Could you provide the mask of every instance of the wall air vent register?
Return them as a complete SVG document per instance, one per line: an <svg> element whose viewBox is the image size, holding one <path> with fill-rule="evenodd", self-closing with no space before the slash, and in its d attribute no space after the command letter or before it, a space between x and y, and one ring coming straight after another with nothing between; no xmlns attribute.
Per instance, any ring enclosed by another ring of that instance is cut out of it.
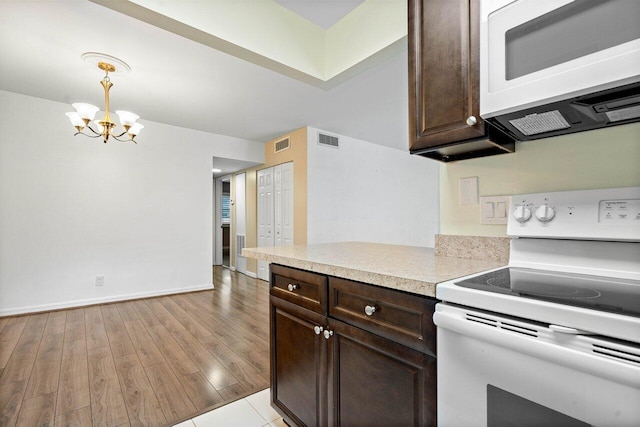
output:
<svg viewBox="0 0 640 427"><path fill-rule="evenodd" d="M290 148L290 138L288 137L278 141L274 144L275 149L275 153L277 153Z"/></svg>
<svg viewBox="0 0 640 427"><path fill-rule="evenodd" d="M318 133L318 145L330 146L331 147L335 148L339 148L339 138L334 136L329 135L320 133Z"/></svg>

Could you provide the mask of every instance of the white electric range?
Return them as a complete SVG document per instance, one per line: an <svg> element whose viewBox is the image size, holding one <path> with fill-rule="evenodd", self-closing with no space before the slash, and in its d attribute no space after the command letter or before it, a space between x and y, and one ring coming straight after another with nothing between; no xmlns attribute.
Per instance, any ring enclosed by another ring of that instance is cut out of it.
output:
<svg viewBox="0 0 640 427"><path fill-rule="evenodd" d="M438 425L446 426L640 426L640 187L621 188L520 195L511 197L507 232L512 238L509 266L438 284L436 297L444 302L437 304L434 320L437 326L438 360Z"/></svg>

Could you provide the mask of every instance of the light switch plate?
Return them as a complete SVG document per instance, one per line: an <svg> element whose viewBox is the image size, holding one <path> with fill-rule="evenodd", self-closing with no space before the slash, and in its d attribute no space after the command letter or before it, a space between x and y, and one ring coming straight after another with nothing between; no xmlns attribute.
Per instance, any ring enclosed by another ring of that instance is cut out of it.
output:
<svg viewBox="0 0 640 427"><path fill-rule="evenodd" d="M478 204L478 177L470 177L466 178L459 178L459 205L473 205Z"/></svg>
<svg viewBox="0 0 640 427"><path fill-rule="evenodd" d="M509 204L509 196L487 196L485 197L480 197L481 213L481 224L507 224Z"/></svg>

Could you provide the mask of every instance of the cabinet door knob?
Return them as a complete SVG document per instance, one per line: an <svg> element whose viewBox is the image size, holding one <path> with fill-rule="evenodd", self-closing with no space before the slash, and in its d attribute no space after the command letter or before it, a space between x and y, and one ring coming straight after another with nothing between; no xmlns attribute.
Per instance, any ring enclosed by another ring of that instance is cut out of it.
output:
<svg viewBox="0 0 640 427"><path fill-rule="evenodd" d="M320 335L323 330L323 327L319 326L315 326L314 328L314 332L316 335Z"/></svg>
<svg viewBox="0 0 640 427"><path fill-rule="evenodd" d="M326 329L324 331L324 336L327 341L333 334L333 331Z"/></svg>
<svg viewBox="0 0 640 427"><path fill-rule="evenodd" d="M296 284L290 284L292 283L288 284L287 289L291 292L292 292L297 289L298 289L298 285Z"/></svg>
<svg viewBox="0 0 640 427"><path fill-rule="evenodd" d="M470 116L466 119L466 124L470 126L475 126L473 125L477 124L477 119L474 115Z"/></svg>
<svg viewBox="0 0 640 427"><path fill-rule="evenodd" d="M366 305L364 311L367 316L372 316L376 311L376 306Z"/></svg>

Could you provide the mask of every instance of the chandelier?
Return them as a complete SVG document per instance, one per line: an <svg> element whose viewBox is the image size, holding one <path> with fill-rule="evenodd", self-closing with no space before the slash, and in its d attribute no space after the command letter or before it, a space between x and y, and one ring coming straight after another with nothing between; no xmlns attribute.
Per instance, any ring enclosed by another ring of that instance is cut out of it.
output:
<svg viewBox="0 0 640 427"><path fill-rule="evenodd" d="M100 108L86 103L76 103L72 104L76 111L66 113L77 132L73 136L81 134L93 138L101 137L106 144L110 137L121 142L132 142L137 143L134 139L145 126L137 122L139 116L131 112L119 110L116 113L124 131L116 129L117 125L111 118L109 108L109 91L113 84L110 80L109 73L127 73L131 68L125 63L117 58L103 54L91 52L82 55L82 59L96 66L106 74L100 82L104 90L105 104L104 110L105 114L101 120L93 120Z"/></svg>

